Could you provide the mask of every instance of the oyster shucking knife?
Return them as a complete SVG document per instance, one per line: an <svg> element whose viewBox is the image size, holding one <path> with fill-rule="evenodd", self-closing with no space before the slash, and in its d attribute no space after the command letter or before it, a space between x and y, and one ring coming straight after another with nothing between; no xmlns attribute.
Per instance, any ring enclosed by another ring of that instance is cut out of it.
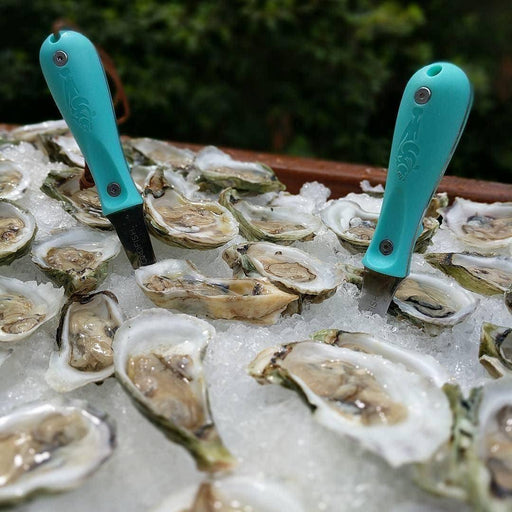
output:
<svg viewBox="0 0 512 512"><path fill-rule="evenodd" d="M133 182L120 142L110 91L104 70L94 45L82 34L69 30L64 30L49 36L43 43L40 50L40 64L44 76L55 102L78 144L93 176L101 203L103 213L113 224L132 266L136 268L154 263L155 257L143 215L143 201Z"/></svg>
<svg viewBox="0 0 512 512"><path fill-rule="evenodd" d="M408 275L414 244L422 229L422 220L427 207L454 152L466 123L473 97L471 84L463 71L455 65L443 61L426 66L415 73L407 84L399 107L392 144L382 208L373 237L363 260L364 272L362 293L359 302L359 309L385 316L397 286Z"/></svg>

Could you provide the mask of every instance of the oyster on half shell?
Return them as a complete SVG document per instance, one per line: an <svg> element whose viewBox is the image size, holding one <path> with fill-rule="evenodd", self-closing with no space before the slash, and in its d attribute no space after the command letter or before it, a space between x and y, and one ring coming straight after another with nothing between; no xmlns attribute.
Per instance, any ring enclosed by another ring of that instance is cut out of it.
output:
<svg viewBox="0 0 512 512"><path fill-rule="evenodd" d="M451 415L448 402L444 394L430 379L407 370L402 364L393 362L383 356L312 341L303 341L265 349L250 363L249 372L260 384L278 384L296 391L302 396L314 411L314 417L321 424L339 434L355 439L368 449L381 456L392 466L427 460L438 447L450 437Z"/></svg>
<svg viewBox="0 0 512 512"><path fill-rule="evenodd" d="M189 262L184 260L169 259L135 270L135 278L137 283L152 302L158 306L181 311L192 314L199 314L214 318L239 320L263 324L271 324L276 323L280 315L290 303L298 299L297 295L284 292L264 279L238 279L210 278L203 275Z"/></svg>
<svg viewBox="0 0 512 512"><path fill-rule="evenodd" d="M207 386L202 367L202 362L208 342L215 336L215 329L208 323L191 316L173 313L157 308L148 310L122 324L115 334L113 346L116 377L139 409L173 441L178 443L188 450L195 459L199 469L212 472L230 469L236 462L223 444L217 431L209 408Z"/></svg>
<svg viewBox="0 0 512 512"><path fill-rule="evenodd" d="M21 257L28 253L37 230L36 222L32 214L25 210L8 201L0 200L0 265L7 265L16 259Z"/></svg>
<svg viewBox="0 0 512 512"><path fill-rule="evenodd" d="M496 378L506 375L512 375L512 328L499 326L493 324L488 322L484 322L481 329L479 353L479 361L486 369L490 375Z"/></svg>
<svg viewBox="0 0 512 512"><path fill-rule="evenodd" d="M30 183L30 177L25 169L11 160L0 158L0 199L16 200L23 196Z"/></svg>
<svg viewBox="0 0 512 512"><path fill-rule="evenodd" d="M155 172L148 176L144 194L144 208L149 227L152 233L164 242L170 245L195 249L209 249L218 247L225 244L238 234L238 223L230 212L218 203L211 201L191 201L173 187L170 175L171 171L165 171L160 167Z"/></svg>
<svg viewBox="0 0 512 512"><path fill-rule="evenodd" d="M319 217L303 211L296 207L286 206L256 205L242 198L235 189L230 188L223 191L219 197L219 202L229 210L239 222L240 232L247 240L263 240L287 245L297 240L304 241L313 239L317 231L321 228L322 224Z"/></svg>
<svg viewBox="0 0 512 512"><path fill-rule="evenodd" d="M115 427L106 415L93 410L83 402L65 402L40 402L25 405L0 418L0 504L12 503L23 499L36 492L61 492L77 487L109 458L115 446Z"/></svg>
<svg viewBox="0 0 512 512"><path fill-rule="evenodd" d="M77 293L87 293L95 289L105 278L107 274L109 261L119 254L121 244L116 236L105 232L97 231L81 227L76 227L42 239L32 247L32 260L46 275L56 283L64 287L68 294Z"/></svg>
<svg viewBox="0 0 512 512"><path fill-rule="evenodd" d="M76 141L72 135L49 135L41 134L39 137L40 144L45 152L47 153L51 161L61 162L72 167L79 167L83 169L85 166L85 159Z"/></svg>
<svg viewBox="0 0 512 512"><path fill-rule="evenodd" d="M60 323L57 332L57 340L58 350L51 354L49 368L45 376L47 383L54 389L60 392L67 392L92 382L101 382L113 374L114 370L112 344L115 333L123 321L123 315L118 303L117 297L109 291L103 291L84 296L80 295L72 296L62 310Z"/></svg>
<svg viewBox="0 0 512 512"><path fill-rule="evenodd" d="M24 282L14 278L0 277L0 342L16 342L29 336L44 323L54 317L60 310L63 300L64 290L60 288L54 288L52 283L38 284L34 281Z"/></svg>

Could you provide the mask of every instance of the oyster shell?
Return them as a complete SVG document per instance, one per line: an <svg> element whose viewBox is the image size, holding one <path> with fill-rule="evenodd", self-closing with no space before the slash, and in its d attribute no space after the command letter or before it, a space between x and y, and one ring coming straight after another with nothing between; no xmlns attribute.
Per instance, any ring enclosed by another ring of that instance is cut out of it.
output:
<svg viewBox="0 0 512 512"><path fill-rule="evenodd" d="M219 197L219 202L229 210L239 222L240 232L247 240L263 240L287 245L297 240L305 241L313 239L316 233L322 226L320 218L290 206L270 206L256 205L242 199L235 189L230 188L223 191Z"/></svg>
<svg viewBox="0 0 512 512"><path fill-rule="evenodd" d="M457 197L452 206L446 208L441 211L444 226L451 230L456 237L468 246L477 248L479 252L491 252L498 249L510 246L512 242L512 203L497 203L488 204L475 202Z"/></svg>
<svg viewBox="0 0 512 512"><path fill-rule="evenodd" d="M512 284L512 259L504 256L487 256L466 252L464 253L429 253L424 256L425 260L431 265L456 279L462 286L471 291L486 295L501 294L509 288Z"/></svg>
<svg viewBox="0 0 512 512"><path fill-rule="evenodd" d="M351 199L338 199L329 201L324 209L320 212L323 223L337 235L342 246L353 253L366 251L373 236L382 204L382 200L376 200L369 202L373 210L366 210L359 202L366 203L368 198L365 194L366 198L351 194ZM439 227L439 223L436 219L426 216L423 220L423 229L416 240L415 247L415 252L424 252Z"/></svg>
<svg viewBox="0 0 512 512"><path fill-rule="evenodd" d="M312 340L343 348L347 348L355 351L379 355L395 363L400 363L408 370L412 372L426 377L439 387L442 387L449 379L447 372L439 363L436 359L431 356L407 349L389 342L383 341L367 333L361 332L352 332L334 329L327 329L316 332L312 336Z"/></svg>
<svg viewBox="0 0 512 512"><path fill-rule="evenodd" d="M498 326L488 322L484 322L481 329L479 355L479 361L484 366L491 376L497 378L506 375L512 375L512 328Z"/></svg>
<svg viewBox="0 0 512 512"><path fill-rule="evenodd" d="M26 170L11 160L2 158L0 161L0 199L16 200L22 197L30 183L30 178Z"/></svg>
<svg viewBox="0 0 512 512"><path fill-rule="evenodd" d="M230 246L224 251L223 258L233 270L235 275L243 274L250 275L258 274L268 279L275 285L290 293L300 294L301 301L321 302L335 293L337 286L344 280L341 272L305 252L295 248L283 246L267 242L255 242Z"/></svg>
<svg viewBox="0 0 512 512"><path fill-rule="evenodd" d="M29 212L22 209L9 201L5 201L0 200L0 265L7 265L16 259L21 257L28 253L37 230L35 219Z"/></svg>
<svg viewBox="0 0 512 512"><path fill-rule="evenodd" d="M38 284L34 281L24 282L14 278L0 277L0 342L16 342L29 336L44 323L54 317L59 311L63 301L64 290L60 288L54 288L50 283Z"/></svg>
<svg viewBox="0 0 512 512"><path fill-rule="evenodd" d="M86 404L74 402L40 402L23 406L0 418L0 458L2 462L0 466L0 504L15 502L39 491L61 492L77 487L104 462L110 457L115 445L115 428L107 416L91 409Z"/></svg>
<svg viewBox="0 0 512 512"><path fill-rule="evenodd" d="M273 191L284 190L285 186L277 178L271 168L263 164L237 161L233 159L227 154L212 146L208 146L199 152L196 157L195 163L200 173L198 181L208 188L218 191L225 188L232 188L258 193Z"/></svg>
<svg viewBox="0 0 512 512"><path fill-rule="evenodd" d="M368 449L383 457L392 467L417 461L427 460L438 447L450 437L451 413L444 393L427 378L408 371L399 363L394 363L381 356L311 341L304 341L265 349L250 363L249 372L260 384L273 383L298 391L314 411L314 417L321 424L339 434L355 439Z"/></svg>
<svg viewBox="0 0 512 512"><path fill-rule="evenodd" d="M54 389L60 392L67 392L92 382L101 382L114 373L112 342L116 331L124 320L116 297L112 292L104 291L84 296L72 296L64 307L61 315L61 319L57 333L57 343L59 350L51 354L49 368L45 376L47 383Z"/></svg>
<svg viewBox="0 0 512 512"><path fill-rule="evenodd" d="M265 280L210 278L203 276L189 261L168 259L149 266L141 267L135 271L135 278L137 283L152 302L161 307L178 310L192 314L200 314L213 318L232 319L264 324L276 323L280 314L292 302L297 300L297 296L280 290Z"/></svg>
<svg viewBox="0 0 512 512"><path fill-rule="evenodd" d="M40 143L45 151L48 155L51 161L62 162L72 167L79 167L83 169L85 166L85 160L77 143L73 136L69 135L47 135L43 134L39 136Z"/></svg>
<svg viewBox="0 0 512 512"><path fill-rule="evenodd" d="M205 321L186 315L173 313L159 309L150 309L123 323L115 334L113 346L116 377L139 409L173 441L183 445L194 457L199 469L207 471L217 471L229 469L236 462L224 446L214 424L209 407L207 389L202 367L202 362L208 342L215 336L215 329Z"/></svg>
<svg viewBox="0 0 512 512"><path fill-rule="evenodd" d="M92 187L82 190L80 187L80 179L83 173L83 169L76 167L56 170L52 170L48 175L40 189L49 196L60 201L63 208L80 222L92 228L105 229L113 229L111 222L103 215L101 204L96 187Z"/></svg>
<svg viewBox="0 0 512 512"><path fill-rule="evenodd" d="M283 486L276 483L247 477L234 476L212 481L203 482L197 489L190 487L170 496L150 512L197 512L201 511L232 512L236 510L252 512L304 512L304 508Z"/></svg>
<svg viewBox="0 0 512 512"><path fill-rule="evenodd" d="M47 121L40 123L25 125L14 129L9 132L10 139L29 142L35 142L39 136L44 134L49 135L57 135L66 133L70 130L64 120L57 120L53 121Z"/></svg>
<svg viewBox="0 0 512 512"><path fill-rule="evenodd" d="M87 293L95 289L105 278L107 274L109 261L119 254L120 246L119 239L114 235L81 227L77 227L50 236L43 239L32 247L32 261L51 279L56 283L64 287L68 294L77 293Z"/></svg>
<svg viewBox="0 0 512 512"><path fill-rule="evenodd" d="M238 224L230 212L215 201L190 201L175 189L171 183L170 172L157 169L148 179L145 190L144 205L147 220L152 233L164 242L170 245L195 249L209 249L218 247L225 244L238 234Z"/></svg>

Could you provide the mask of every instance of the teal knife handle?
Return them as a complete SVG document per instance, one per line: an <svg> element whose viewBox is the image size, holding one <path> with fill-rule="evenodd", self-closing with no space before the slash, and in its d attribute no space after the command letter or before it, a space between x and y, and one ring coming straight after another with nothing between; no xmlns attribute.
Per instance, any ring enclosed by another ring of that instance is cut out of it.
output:
<svg viewBox="0 0 512 512"><path fill-rule="evenodd" d="M413 249L424 213L449 163L467 121L473 97L471 84L463 71L453 64L442 62L429 65L416 72L407 83L399 108L392 144L382 208L374 235L363 260L364 267L386 275L402 278L408 275Z"/></svg>
<svg viewBox="0 0 512 512"><path fill-rule="evenodd" d="M142 199L131 178L129 170L120 142L113 105L105 73L97 52L93 44L82 34L72 31L62 31L57 35L50 35L43 43L40 50L40 64L46 81L58 108L76 140L92 173L102 206L103 214L106 216L142 203Z"/></svg>

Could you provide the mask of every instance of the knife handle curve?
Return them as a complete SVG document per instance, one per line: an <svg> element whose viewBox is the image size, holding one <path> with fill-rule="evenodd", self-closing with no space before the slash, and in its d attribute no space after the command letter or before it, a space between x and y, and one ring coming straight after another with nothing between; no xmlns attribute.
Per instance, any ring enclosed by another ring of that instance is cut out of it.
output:
<svg viewBox="0 0 512 512"><path fill-rule="evenodd" d="M52 34L43 43L40 50L40 63L43 74L56 104L77 142L93 175L105 216L142 203L142 199L131 178L130 173L120 142L111 96L103 66L94 45L82 34L69 30L62 30L57 36Z"/></svg>
<svg viewBox="0 0 512 512"><path fill-rule="evenodd" d="M364 266L382 274L402 278L407 276L414 246L424 213L451 159L467 121L473 98L472 87L466 75L459 67L447 62L437 62L424 67L416 72L407 83L400 105L395 126L382 208L372 241L363 259Z"/></svg>

